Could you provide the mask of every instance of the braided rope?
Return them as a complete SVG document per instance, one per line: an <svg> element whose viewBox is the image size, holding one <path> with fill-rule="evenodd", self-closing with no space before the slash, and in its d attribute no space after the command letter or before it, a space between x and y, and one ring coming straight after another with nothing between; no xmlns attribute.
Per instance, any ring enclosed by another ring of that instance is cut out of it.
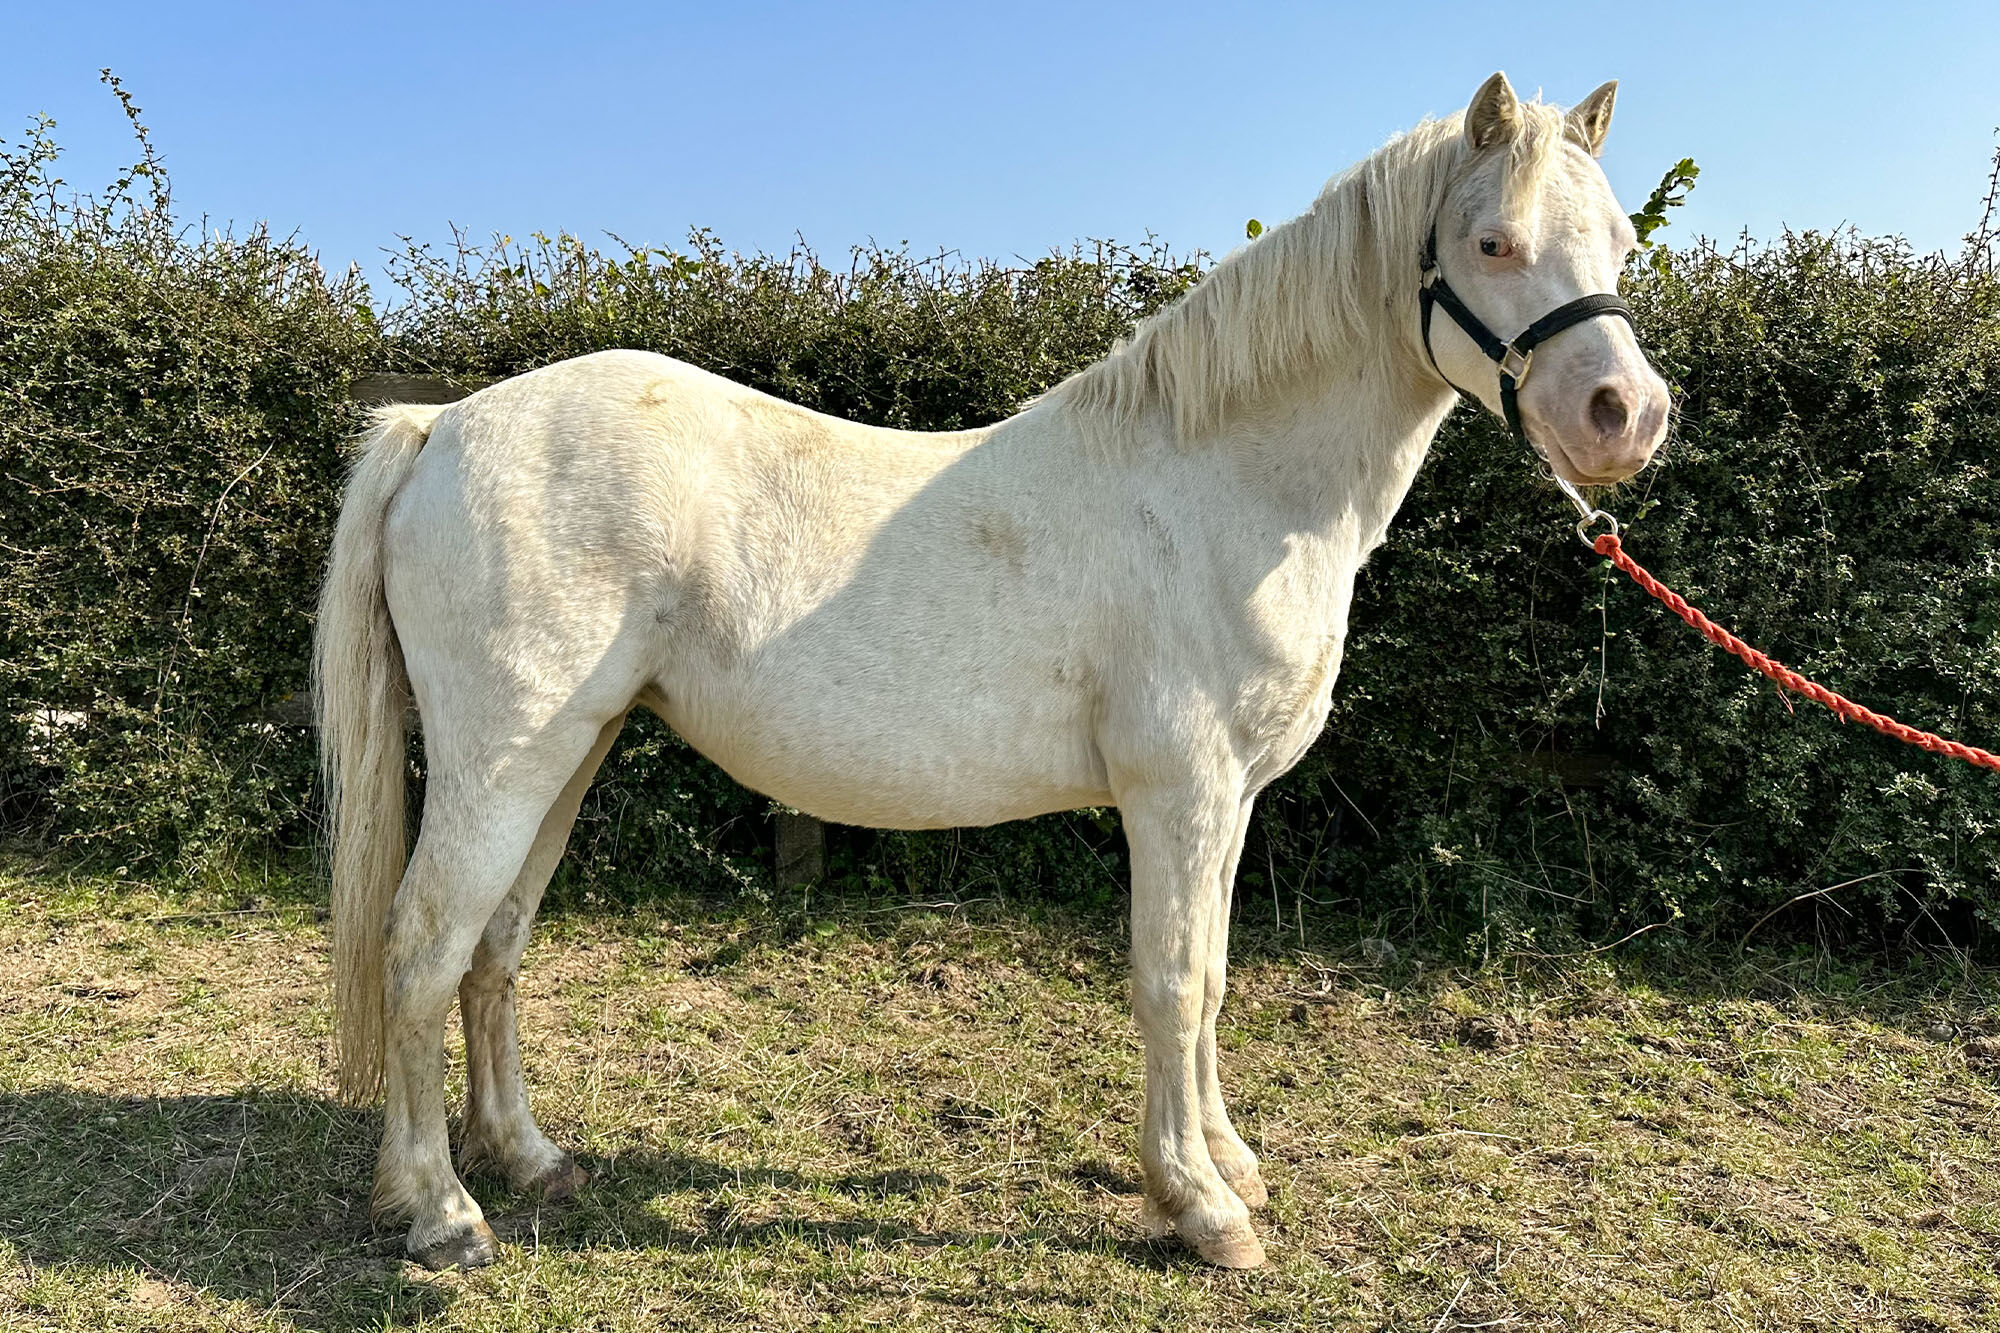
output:
<svg viewBox="0 0 2000 1333"><path fill-rule="evenodd" d="M1660 601L1708 640L1782 686L1825 706L1844 720L1857 721L1889 736L1917 746L1932 753L1959 759L1990 770L2000 771L2000 756L1911 727L1853 702L1817 684L1748 645L1708 619L1626 554L1617 535L1608 532L1597 537L1591 548L1628 575L1640 588Z"/></svg>

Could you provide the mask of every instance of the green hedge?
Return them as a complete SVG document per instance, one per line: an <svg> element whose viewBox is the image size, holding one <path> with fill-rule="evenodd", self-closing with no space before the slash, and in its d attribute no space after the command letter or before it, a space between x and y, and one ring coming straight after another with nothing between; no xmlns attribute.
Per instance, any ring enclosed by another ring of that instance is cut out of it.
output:
<svg viewBox="0 0 2000 1333"><path fill-rule="evenodd" d="M0 158L0 690L0 815L12 829L127 865L185 867L222 852L311 845L310 737L283 705L302 685L311 600L336 492L346 381L362 366L491 377L607 346L653 347L836 415L894 426L943 429L993 420L1101 353L1116 335L1199 277L1200 265L1160 250L1092 246L1012 267L873 250L834 270L809 254L737 257L702 232L682 251L601 252L566 236L402 256L395 302L375 307L355 279L323 275L299 243L180 231L150 163L99 202L59 203L45 135ZM1245 862L1244 911L1360 915L1380 928L1470 930L1481 948L1617 933L1668 920L1693 933L1736 933L1789 899L1853 879L1764 927L1967 931L2000 923L1995 778L1784 704L1769 686L1697 639L1575 542L1566 509L1492 422L1465 410L1452 418L1389 541L1364 573L1330 729L1299 769L1268 796ZM1677 390L1680 417L1663 466L1617 496L1634 555L1725 623L1828 685L1917 724L1990 745L2000 737L2000 593L1993 466L2000 429L2000 299L1993 280L1888 243L1807 234L1734 250L1654 251L1627 284L1650 350ZM737 788L654 723L633 726L586 808L558 894L633 893L661 879L726 891L768 884L768 803ZM989 830L936 834L836 833L835 876L896 891L1107 896L1122 890L1115 816L1083 812Z"/></svg>
<svg viewBox="0 0 2000 1333"><path fill-rule="evenodd" d="M1317 834L1322 812L1346 812L1326 873L1365 904L1519 933L1558 917L1597 937L1683 917L1691 928L1734 932L1798 895L1869 877L1780 923L1844 932L1850 910L1865 929L1911 920L1965 938L1967 912L2000 925L2000 778L1839 722L1810 702L1788 707L1769 683L1710 646L1574 540L1568 511L1488 422L1461 411L1453 421L1362 586L1331 726L1279 803L1289 847ZM2000 287L1892 243L1802 235L1765 247L1680 252L1634 274L1627 286L1651 357L1676 389L1678 418L1661 466L1614 496L1632 555L1717 620L1827 686L1921 726L1992 747L2000 740L2000 487Z"/></svg>
<svg viewBox="0 0 2000 1333"><path fill-rule="evenodd" d="M120 865L184 864L266 842L304 838L312 763L305 729L271 721L287 696L303 688L315 585L332 520L340 441L355 426L344 385L377 345L376 323L357 278L327 278L305 246L259 232L237 239L175 224L165 181L150 156L101 198L74 200L54 174L56 151L42 125L20 146L0 146L0 701L0 814L12 828Z"/></svg>

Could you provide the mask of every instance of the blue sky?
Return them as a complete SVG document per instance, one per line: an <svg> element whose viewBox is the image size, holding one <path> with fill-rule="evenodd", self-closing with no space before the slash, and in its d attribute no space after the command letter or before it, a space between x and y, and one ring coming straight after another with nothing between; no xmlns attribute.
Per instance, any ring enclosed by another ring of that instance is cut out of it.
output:
<svg viewBox="0 0 2000 1333"><path fill-rule="evenodd" d="M992 256L1033 255L1084 237L1138 240L1150 230L1176 247L1224 251L1240 242L1246 217L1277 221L1302 209L1327 176L1422 116L1456 109L1492 69L1566 104L1611 76L1623 82L1605 166L1628 208L1683 154L1701 162L1702 182L1664 240L1846 224L1949 250L1975 222L2000 118L2000 15L1987 3L1890 6L1822 4L916 5L309 5L11 4L0 62L0 134L11 140L36 112L56 116L72 184L101 185L130 147L97 68L114 67L143 106L186 213L298 232L334 267L358 259L373 273L396 237L563 229L667 245L703 224L739 250L786 248L797 233L828 255L868 240Z"/></svg>

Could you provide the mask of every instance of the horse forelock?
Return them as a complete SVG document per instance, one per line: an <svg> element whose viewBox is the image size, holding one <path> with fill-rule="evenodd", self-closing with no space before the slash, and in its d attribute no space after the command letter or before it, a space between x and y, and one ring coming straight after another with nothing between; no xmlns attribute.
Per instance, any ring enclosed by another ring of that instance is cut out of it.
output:
<svg viewBox="0 0 2000 1333"><path fill-rule="evenodd" d="M1401 347L1400 324L1414 308L1421 245L1455 179L1476 154L1464 141L1462 112L1418 124L1332 179L1307 211L1226 256L1181 299L1138 324L1104 359L1064 381L1040 400L1070 412L1088 439L1109 445L1131 439L1155 421L1186 442L1212 432L1230 407L1337 355L1380 363L1382 351ZM1563 151L1565 121L1562 109L1538 101L1519 103L1520 131L1509 143L1500 182L1502 208L1511 215L1529 215Z"/></svg>
<svg viewBox="0 0 2000 1333"><path fill-rule="evenodd" d="M1522 129L1508 144L1508 167L1501 175L1501 200L1503 210L1510 215L1531 215L1549 177L1562 157L1565 143L1569 139L1565 112L1560 108L1538 101L1519 103Z"/></svg>

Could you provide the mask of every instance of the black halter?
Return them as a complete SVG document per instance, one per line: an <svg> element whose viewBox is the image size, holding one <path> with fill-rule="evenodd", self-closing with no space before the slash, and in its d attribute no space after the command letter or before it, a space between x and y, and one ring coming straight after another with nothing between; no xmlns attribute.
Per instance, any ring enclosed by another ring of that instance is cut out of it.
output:
<svg viewBox="0 0 2000 1333"><path fill-rule="evenodd" d="M1617 315L1636 329L1636 323L1627 305L1614 293L1584 295L1545 314L1510 342L1503 342L1470 310L1448 284L1439 268L1436 253L1436 229L1433 223L1421 256L1422 279L1419 291L1424 347L1434 369L1454 390L1464 394L1440 369L1430 343L1433 306L1440 306L1498 367L1500 392L1504 418L1513 436L1541 452L1527 437L1519 413L1516 393L1529 374L1535 348L1576 324L1598 316Z"/></svg>

